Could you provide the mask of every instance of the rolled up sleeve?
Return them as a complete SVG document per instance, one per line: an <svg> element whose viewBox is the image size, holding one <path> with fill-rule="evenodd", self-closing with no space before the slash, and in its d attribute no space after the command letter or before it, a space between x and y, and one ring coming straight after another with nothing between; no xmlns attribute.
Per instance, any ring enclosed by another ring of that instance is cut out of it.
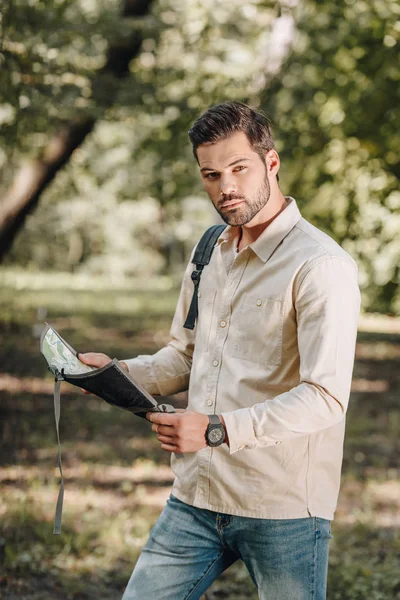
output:
<svg viewBox="0 0 400 600"><path fill-rule="evenodd" d="M297 386L271 400L256 404L251 407L223 413L230 442L230 453L244 448L253 448L267 446L300 436L311 434L334 425L344 418L349 401L360 305L360 295L357 279L357 267L352 259L333 256L325 256L308 265L300 277L294 292L294 305L297 323L300 382Z"/></svg>

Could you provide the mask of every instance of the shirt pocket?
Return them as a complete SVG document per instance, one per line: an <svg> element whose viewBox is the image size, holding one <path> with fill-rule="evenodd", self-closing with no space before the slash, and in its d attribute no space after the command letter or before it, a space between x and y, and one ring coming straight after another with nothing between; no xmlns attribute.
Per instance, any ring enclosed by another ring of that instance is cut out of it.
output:
<svg viewBox="0 0 400 600"><path fill-rule="evenodd" d="M234 330L232 355L237 358L267 365L280 366L282 359L283 317L283 303L275 298L269 297L261 297L245 294L240 305Z"/></svg>
<svg viewBox="0 0 400 600"><path fill-rule="evenodd" d="M198 296L198 315L197 324L198 330L196 340L196 345L199 344L202 351L208 351L213 318L214 306L216 293L216 289L206 288L200 290Z"/></svg>

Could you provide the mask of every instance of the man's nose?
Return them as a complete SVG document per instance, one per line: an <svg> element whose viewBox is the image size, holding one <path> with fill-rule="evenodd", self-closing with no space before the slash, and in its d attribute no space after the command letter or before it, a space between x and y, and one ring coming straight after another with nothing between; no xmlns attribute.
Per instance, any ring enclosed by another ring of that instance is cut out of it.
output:
<svg viewBox="0 0 400 600"><path fill-rule="evenodd" d="M221 195L229 195L236 192L237 188L236 184L232 178L226 177L221 177L220 184L220 191Z"/></svg>

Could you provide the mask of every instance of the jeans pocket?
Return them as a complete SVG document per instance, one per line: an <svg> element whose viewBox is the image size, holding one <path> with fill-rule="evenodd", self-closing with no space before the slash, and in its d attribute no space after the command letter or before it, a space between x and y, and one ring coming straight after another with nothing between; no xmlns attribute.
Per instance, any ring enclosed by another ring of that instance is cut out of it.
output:
<svg viewBox="0 0 400 600"><path fill-rule="evenodd" d="M314 516L315 522L315 531L318 538L327 539L332 539L333 537L331 533L331 521L323 518L315 517Z"/></svg>

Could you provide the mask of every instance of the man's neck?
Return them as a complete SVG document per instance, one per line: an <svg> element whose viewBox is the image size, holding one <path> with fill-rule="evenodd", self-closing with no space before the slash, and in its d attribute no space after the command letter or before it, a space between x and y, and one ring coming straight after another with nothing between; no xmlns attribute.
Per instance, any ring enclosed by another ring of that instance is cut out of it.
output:
<svg viewBox="0 0 400 600"><path fill-rule="evenodd" d="M245 247L256 241L256 240L261 234L277 217L289 204L285 197L281 194L281 197L276 204L275 210L269 211L271 213L264 219L256 218L260 215L258 215L249 223L241 227L239 235L238 248L239 251Z"/></svg>

